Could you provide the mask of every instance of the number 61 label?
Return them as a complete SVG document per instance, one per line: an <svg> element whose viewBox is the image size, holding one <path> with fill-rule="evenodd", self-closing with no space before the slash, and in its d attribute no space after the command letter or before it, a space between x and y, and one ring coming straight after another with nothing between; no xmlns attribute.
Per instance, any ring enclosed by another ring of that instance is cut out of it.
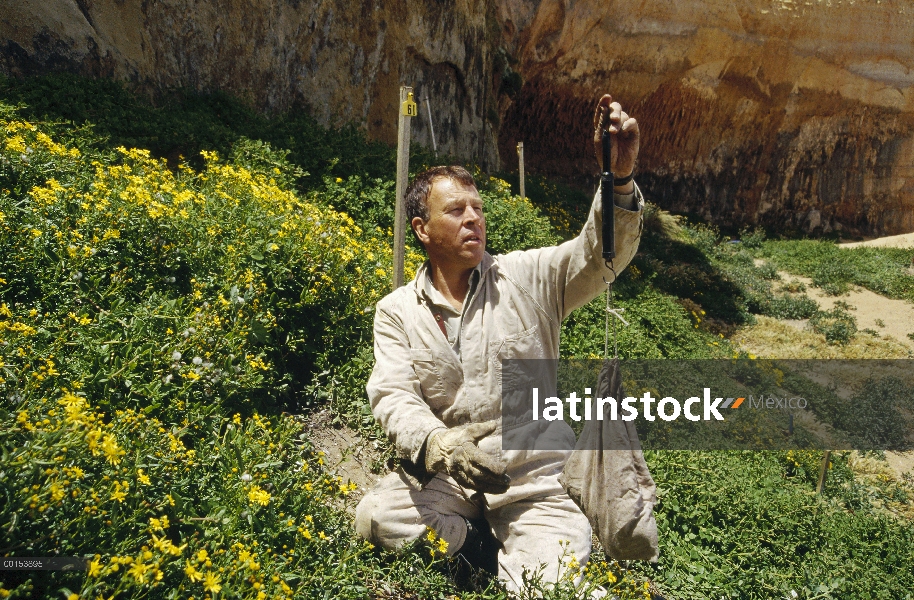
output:
<svg viewBox="0 0 914 600"><path fill-rule="evenodd" d="M405 116L411 116L409 117L417 116L418 112L417 110L417 106L413 99L413 93L409 92L407 95L407 99L402 104L402 114Z"/></svg>

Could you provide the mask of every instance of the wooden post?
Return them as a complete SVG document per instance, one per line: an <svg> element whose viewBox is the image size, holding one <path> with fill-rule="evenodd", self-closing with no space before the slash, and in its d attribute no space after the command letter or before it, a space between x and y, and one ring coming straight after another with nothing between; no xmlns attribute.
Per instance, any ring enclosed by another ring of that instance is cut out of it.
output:
<svg viewBox="0 0 914 600"><path fill-rule="evenodd" d="M396 188L393 260L393 290L404 284L405 232L406 223L405 194L408 182L409 164L410 130L410 120L417 112L411 86L400 86L399 103Z"/></svg>
<svg viewBox="0 0 914 600"><path fill-rule="evenodd" d="M525 180L524 163L523 142L518 142L517 147L517 151L519 158L519 176L520 196L525 199Z"/></svg>
<svg viewBox="0 0 914 600"><path fill-rule="evenodd" d="M830 459L831 451L825 451L820 468L819 478L816 493L821 494L824 488L828 466Z"/></svg>
<svg viewBox="0 0 914 600"><path fill-rule="evenodd" d="M426 105L427 109L430 131L433 145L433 149L436 160L438 156L437 146L432 119L432 114L428 95L423 99L423 100Z"/></svg>

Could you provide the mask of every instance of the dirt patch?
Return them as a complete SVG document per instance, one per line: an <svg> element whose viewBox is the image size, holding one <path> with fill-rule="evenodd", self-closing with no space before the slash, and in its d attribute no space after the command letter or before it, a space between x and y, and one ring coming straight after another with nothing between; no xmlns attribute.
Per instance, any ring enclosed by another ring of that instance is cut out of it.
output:
<svg viewBox="0 0 914 600"><path fill-rule="evenodd" d="M914 248L914 233L908 233L899 235L883 237L860 242L845 243L839 244L840 247L845 248L870 247Z"/></svg>
<svg viewBox="0 0 914 600"><path fill-rule="evenodd" d="M902 452L897 452L887 451L885 454L889 468L893 471L897 479L902 480L907 479L914 482L914 451Z"/></svg>
<svg viewBox="0 0 914 600"><path fill-rule="evenodd" d="M355 507L364 495L384 474L372 472L372 467L376 467L380 464L381 456L376 442L363 439L356 431L344 425L333 424L330 410L324 410L307 416L305 422L307 433L316 450L324 452L324 463L337 476L342 478L344 483L349 482L356 484L358 488L347 496L343 507L353 516Z"/></svg>
<svg viewBox="0 0 914 600"><path fill-rule="evenodd" d="M893 299L882 296L864 288L853 286L849 292L841 296L829 296L820 289L812 286L812 281L808 278L783 272L778 272L786 285L793 283L805 283L807 295L818 303L822 310L832 310L837 302L845 302L851 306L850 313L856 318L858 330L871 329L877 331L881 336L892 338L914 350L914 344L909 336L914 334L914 305L904 300ZM793 326L798 326L800 322L793 322Z"/></svg>

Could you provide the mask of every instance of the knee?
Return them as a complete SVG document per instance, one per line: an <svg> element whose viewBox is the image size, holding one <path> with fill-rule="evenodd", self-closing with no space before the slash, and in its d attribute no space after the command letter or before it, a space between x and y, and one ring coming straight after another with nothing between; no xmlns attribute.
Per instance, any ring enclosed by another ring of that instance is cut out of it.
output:
<svg viewBox="0 0 914 600"><path fill-rule="evenodd" d="M375 533L378 527L379 515L382 511L376 495L369 492L363 498L357 505L355 513L355 528L358 535L371 543L378 544L379 542Z"/></svg>
<svg viewBox="0 0 914 600"><path fill-rule="evenodd" d="M359 536L377 546L387 549L395 549L404 543L411 541L420 537L424 529L411 514L409 510L398 506L394 499L382 493L375 493L371 491L360 501L356 508L355 521L355 530Z"/></svg>

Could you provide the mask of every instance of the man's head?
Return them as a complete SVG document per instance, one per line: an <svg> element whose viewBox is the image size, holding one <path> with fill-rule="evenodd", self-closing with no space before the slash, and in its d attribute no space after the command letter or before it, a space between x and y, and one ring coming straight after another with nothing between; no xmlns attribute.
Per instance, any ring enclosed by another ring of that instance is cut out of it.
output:
<svg viewBox="0 0 914 600"><path fill-rule="evenodd" d="M485 249L485 221L482 209L482 202L471 174L464 168L457 166L442 166L429 169L417 175L406 191L406 204L407 216L414 234L429 254L430 260L440 265L452 265L459 268L473 268L481 262Z"/></svg>

